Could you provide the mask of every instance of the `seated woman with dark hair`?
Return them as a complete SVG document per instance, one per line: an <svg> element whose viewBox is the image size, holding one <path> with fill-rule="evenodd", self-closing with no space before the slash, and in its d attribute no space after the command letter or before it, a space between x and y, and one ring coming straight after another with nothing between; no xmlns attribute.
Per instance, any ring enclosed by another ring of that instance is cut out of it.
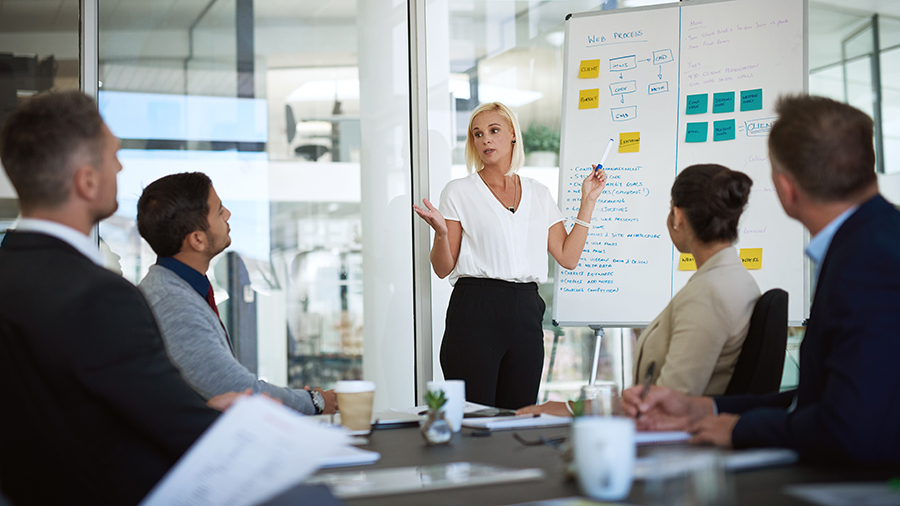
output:
<svg viewBox="0 0 900 506"><path fill-rule="evenodd" d="M752 182L748 176L719 165L693 165L681 171L676 178L671 191L671 208L667 223L671 240L680 252L693 254L698 270L672 299L667 306L640 335L634 353L633 384L642 383L650 364L656 362L652 384L665 386L692 396L724 394L730 380L749 328L749 321L760 292L755 281L742 264L737 251L732 245L737 238L738 223L748 199ZM520 413L570 414L565 402L549 402L542 405L523 408Z"/></svg>

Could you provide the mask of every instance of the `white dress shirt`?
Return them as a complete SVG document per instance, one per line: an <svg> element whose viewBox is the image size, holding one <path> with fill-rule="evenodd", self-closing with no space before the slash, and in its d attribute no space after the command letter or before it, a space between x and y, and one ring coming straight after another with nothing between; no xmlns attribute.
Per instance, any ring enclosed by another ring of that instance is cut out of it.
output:
<svg viewBox="0 0 900 506"><path fill-rule="evenodd" d="M90 237L68 226L55 222L41 219L29 218L19 218L12 228L18 231L40 233L54 237L70 245L85 256L98 265L103 266L103 256L99 248L98 244L92 241Z"/></svg>
<svg viewBox="0 0 900 506"><path fill-rule="evenodd" d="M477 172L465 178L450 181L441 195L440 211L446 220L459 221L463 230L459 254L456 265L448 278L453 285L459 277L491 278L520 283L535 282L539 284L546 282L548 275L548 245L549 227L565 219L546 187L533 179L520 176L521 188L520 204L515 213L510 212L492 193Z"/></svg>

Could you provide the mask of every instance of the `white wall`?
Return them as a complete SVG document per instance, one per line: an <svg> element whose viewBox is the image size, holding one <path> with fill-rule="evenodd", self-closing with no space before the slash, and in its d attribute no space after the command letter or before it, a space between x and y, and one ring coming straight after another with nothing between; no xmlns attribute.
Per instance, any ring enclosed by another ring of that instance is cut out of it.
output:
<svg viewBox="0 0 900 506"><path fill-rule="evenodd" d="M900 205L900 172L890 173L892 174L879 175L878 180L881 193L886 199L895 205Z"/></svg>

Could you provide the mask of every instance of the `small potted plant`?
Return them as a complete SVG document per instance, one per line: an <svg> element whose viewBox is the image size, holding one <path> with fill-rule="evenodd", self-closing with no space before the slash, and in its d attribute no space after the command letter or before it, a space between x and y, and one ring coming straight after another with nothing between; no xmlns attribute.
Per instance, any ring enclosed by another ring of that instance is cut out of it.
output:
<svg viewBox="0 0 900 506"><path fill-rule="evenodd" d="M558 167L558 157L560 146L560 132L543 125L532 123L528 127L523 134L523 146L526 157L526 166L547 167Z"/></svg>
<svg viewBox="0 0 900 506"><path fill-rule="evenodd" d="M428 391L425 396L425 401L428 407L428 411L427 418L420 423L420 432L428 445L436 445L447 444L451 439L453 434L452 430L446 420L442 407L446 404L447 400L446 396L443 390L436 391Z"/></svg>

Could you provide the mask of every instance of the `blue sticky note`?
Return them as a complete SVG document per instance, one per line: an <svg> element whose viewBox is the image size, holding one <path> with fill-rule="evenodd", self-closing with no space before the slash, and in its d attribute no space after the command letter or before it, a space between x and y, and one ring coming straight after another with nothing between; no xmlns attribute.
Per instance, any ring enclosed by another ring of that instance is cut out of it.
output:
<svg viewBox="0 0 900 506"><path fill-rule="evenodd" d="M713 125L714 135L713 140L714 142L718 141L735 140L735 122L734 118L729 120L715 121Z"/></svg>
<svg viewBox="0 0 900 506"><path fill-rule="evenodd" d="M706 142L708 133L708 122L697 122L695 123L687 123L686 128L686 135L685 142L690 143Z"/></svg>
<svg viewBox="0 0 900 506"><path fill-rule="evenodd" d="M687 98L686 114L689 115L706 113L708 108L708 94L699 94L695 95L688 95Z"/></svg>
<svg viewBox="0 0 900 506"><path fill-rule="evenodd" d="M740 111L748 111L761 110L763 105L762 99L763 95L762 89L757 89L753 90L747 90L741 91L741 102Z"/></svg>
<svg viewBox="0 0 900 506"><path fill-rule="evenodd" d="M713 98L713 106L712 113L730 113L734 112L735 92L723 92L721 93L714 93Z"/></svg>

